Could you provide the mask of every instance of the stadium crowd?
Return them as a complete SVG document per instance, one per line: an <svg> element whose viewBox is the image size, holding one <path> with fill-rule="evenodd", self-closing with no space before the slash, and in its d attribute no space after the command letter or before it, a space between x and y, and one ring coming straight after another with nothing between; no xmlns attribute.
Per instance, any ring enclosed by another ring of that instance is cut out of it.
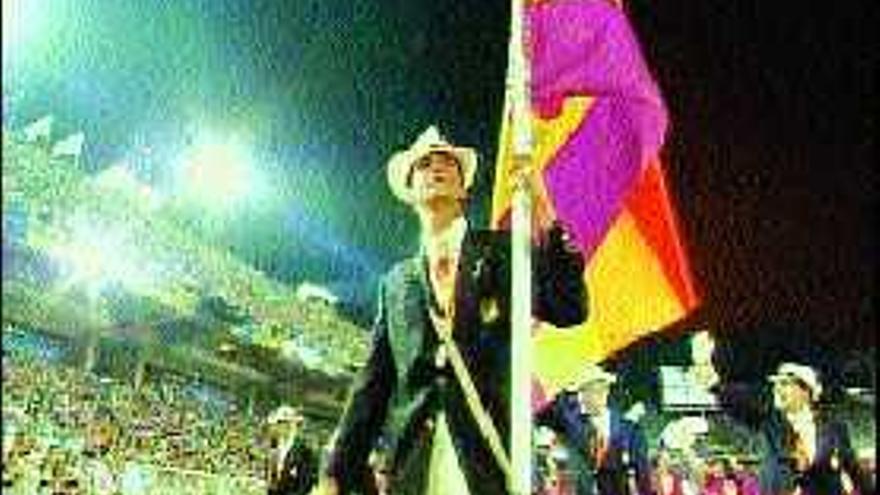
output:
<svg viewBox="0 0 880 495"><path fill-rule="evenodd" d="M173 380L147 381L137 391L131 384L108 379L70 367L24 356L5 354L3 362L3 492L14 493L244 493L260 491L265 455L259 417L248 413L235 404L213 405L189 393L184 383ZM212 483L213 488L207 490L206 483Z"/></svg>

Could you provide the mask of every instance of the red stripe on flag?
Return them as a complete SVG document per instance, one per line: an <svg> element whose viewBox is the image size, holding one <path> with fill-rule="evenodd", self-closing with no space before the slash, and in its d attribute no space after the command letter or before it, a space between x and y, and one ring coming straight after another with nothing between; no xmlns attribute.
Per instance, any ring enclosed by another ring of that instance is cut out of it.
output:
<svg viewBox="0 0 880 495"><path fill-rule="evenodd" d="M686 310L694 309L699 301L678 230L675 212L672 207L659 158L654 157L647 165L633 191L627 199L626 204L646 242L655 252L666 276Z"/></svg>

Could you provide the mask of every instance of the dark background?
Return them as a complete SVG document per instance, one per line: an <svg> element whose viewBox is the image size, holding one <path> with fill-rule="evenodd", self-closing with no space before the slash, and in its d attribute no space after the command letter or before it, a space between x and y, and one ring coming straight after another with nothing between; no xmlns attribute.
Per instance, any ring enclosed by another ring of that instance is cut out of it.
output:
<svg viewBox="0 0 880 495"><path fill-rule="evenodd" d="M472 206L476 225L486 225L506 63L509 8L506 1L374 1L370 0L115 2L57 0L44 42L11 52L4 44L3 125L16 128L49 112L56 116L56 137L80 128L87 133L86 161L97 170L124 156L137 158L142 176L155 179L157 188L201 121L246 131L265 169L276 175L280 198L272 208L242 210L211 235L278 279L294 284L307 279L328 286L342 297L346 311L365 324L371 318L376 278L396 260L412 252L417 238L415 219L392 198L385 185L384 162L393 150L407 144L426 126L435 122L455 141L478 146L483 158ZM812 3L802 2L632 0L625 6L669 107L671 123L663 156L686 248L703 303L700 309L672 331L708 327L744 356L770 359L820 352L834 357L874 346L875 207L874 114L869 108L874 89L876 8L873 2ZM742 370L755 369L748 359L732 359Z"/></svg>

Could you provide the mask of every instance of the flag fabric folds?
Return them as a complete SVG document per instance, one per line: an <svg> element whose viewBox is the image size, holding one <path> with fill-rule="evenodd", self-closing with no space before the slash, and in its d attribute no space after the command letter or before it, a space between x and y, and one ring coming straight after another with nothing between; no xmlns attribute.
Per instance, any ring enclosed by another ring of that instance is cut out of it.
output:
<svg viewBox="0 0 880 495"><path fill-rule="evenodd" d="M535 373L545 393L552 393L567 384L586 361L598 362L641 337L683 318L698 302L677 229L659 158L667 122L666 111L659 91L643 59L640 48L623 10L610 0L550 0L527 5L532 125L534 138L533 165L540 170L559 220L566 224L588 263L584 275L590 294L588 321L576 329L557 330L545 325L535 336ZM493 192L492 221L495 228L505 226L510 213L511 114L505 109Z"/></svg>

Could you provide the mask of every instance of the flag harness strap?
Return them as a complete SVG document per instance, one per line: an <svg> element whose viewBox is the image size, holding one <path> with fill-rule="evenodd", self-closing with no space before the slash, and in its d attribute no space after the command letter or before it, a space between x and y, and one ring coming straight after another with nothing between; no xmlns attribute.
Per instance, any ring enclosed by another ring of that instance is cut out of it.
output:
<svg viewBox="0 0 880 495"><path fill-rule="evenodd" d="M445 317L440 315L436 309L432 307L430 313L433 326L440 341L440 349L438 349L437 366L442 367L448 361L451 365L455 376L464 394L468 408L505 478L507 486L511 486L512 480L512 466L509 458L504 449L502 439L489 414L482 403L461 352L452 337L453 330L454 288L453 294L447 307Z"/></svg>

